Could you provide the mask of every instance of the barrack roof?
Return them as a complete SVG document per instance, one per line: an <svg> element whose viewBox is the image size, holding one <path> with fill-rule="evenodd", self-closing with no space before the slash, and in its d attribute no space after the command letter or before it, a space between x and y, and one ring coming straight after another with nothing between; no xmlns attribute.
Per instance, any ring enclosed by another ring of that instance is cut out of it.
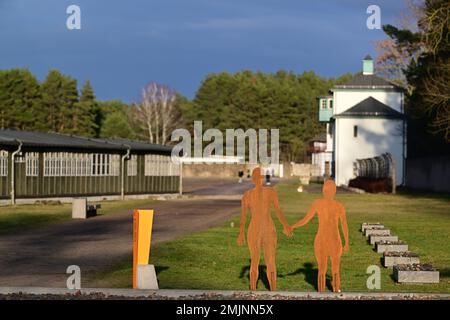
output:
<svg viewBox="0 0 450 320"><path fill-rule="evenodd" d="M48 132L28 131L23 131L8 129L0 129L0 146L9 147L19 146L20 142L24 148L43 149L64 149L70 151L84 151L86 150L102 152L116 152L123 153L130 149L131 152L145 152L167 154L171 153L172 147L132 140L124 139L111 139L91 138L79 136Z"/></svg>

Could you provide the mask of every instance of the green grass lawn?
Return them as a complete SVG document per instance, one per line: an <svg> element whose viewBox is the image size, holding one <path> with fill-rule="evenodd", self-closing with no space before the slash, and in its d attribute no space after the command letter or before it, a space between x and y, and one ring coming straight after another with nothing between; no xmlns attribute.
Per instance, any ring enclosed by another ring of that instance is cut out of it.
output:
<svg viewBox="0 0 450 320"><path fill-rule="evenodd" d="M421 292L429 291L450 293L450 197L446 196L411 194L396 195L352 194L338 194L337 199L346 206L349 228L350 252L342 256L341 269L341 285L343 291L367 291L366 282L368 275L366 271L368 266L377 265L381 267L382 292L408 291ZM247 290L249 283L249 254L246 246L238 247L235 242L239 231L239 216L221 226L189 235L168 243L152 246L150 263L156 264L160 288L207 289L224 289ZM422 262L430 262L440 269L441 275L440 283L435 285L397 285L391 277L392 270L382 268L380 262L381 254L376 253L359 230L362 222L382 222L410 246L410 250L419 253ZM315 291L317 268L313 251L313 243L317 225L317 216L308 225L295 231L294 237L288 238L281 233L281 226L277 221L278 239L277 263L278 269L278 290L289 291ZM287 181L277 185L281 206L291 224L305 215L309 205L319 194L296 193L297 182ZM131 263L127 261L98 274L90 284L109 287L131 287L132 268ZM264 261L262 257L258 290L267 290L268 285L264 271ZM331 286L329 276L327 287Z"/></svg>
<svg viewBox="0 0 450 320"><path fill-rule="evenodd" d="M0 234L10 233L60 222L64 221L71 220L71 216L72 204L34 204L32 205L0 206ZM96 202L94 203L99 203L103 206L98 212L99 215L107 214L143 205L147 205L153 201L148 199L142 200L110 201Z"/></svg>

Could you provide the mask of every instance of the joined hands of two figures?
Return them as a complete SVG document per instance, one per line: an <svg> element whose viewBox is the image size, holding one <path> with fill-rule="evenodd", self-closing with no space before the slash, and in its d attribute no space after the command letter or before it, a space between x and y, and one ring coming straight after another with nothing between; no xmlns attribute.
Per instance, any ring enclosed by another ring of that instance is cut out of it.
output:
<svg viewBox="0 0 450 320"><path fill-rule="evenodd" d="M293 226L285 225L283 228L283 232L286 236L291 237L293 236L293 232L294 228ZM245 242L245 234L244 232L240 232L240 233L237 240L237 244L240 246L242 246ZM349 247L348 243L346 243L343 248L343 253L345 253L349 251Z"/></svg>
<svg viewBox="0 0 450 320"><path fill-rule="evenodd" d="M283 232L286 236L291 237L293 236L293 230L292 226L286 225L285 225L283 229Z"/></svg>

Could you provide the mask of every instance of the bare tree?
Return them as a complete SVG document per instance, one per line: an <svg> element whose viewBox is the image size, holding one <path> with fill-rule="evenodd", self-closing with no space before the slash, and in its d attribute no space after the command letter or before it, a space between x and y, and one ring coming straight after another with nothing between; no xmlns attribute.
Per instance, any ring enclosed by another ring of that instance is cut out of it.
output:
<svg viewBox="0 0 450 320"><path fill-rule="evenodd" d="M423 99L426 111L434 117L431 126L432 132L436 134L438 133L442 133L446 141L450 143L450 92L449 88L450 78L450 58L445 61L438 61L434 67L427 68L423 83L422 92Z"/></svg>
<svg viewBox="0 0 450 320"><path fill-rule="evenodd" d="M417 59L424 50L424 44L421 40L413 44L407 42L400 44L390 37L389 39L375 41L375 47L378 53L376 60L377 69L377 73L397 84L406 88L410 94L413 88L408 85L404 72L408 67L413 59ZM424 5L423 0L405 0L405 9L397 20L397 24L400 29L409 30L412 32L418 32L418 21L420 21L424 15Z"/></svg>
<svg viewBox="0 0 450 320"><path fill-rule="evenodd" d="M422 80L421 92L426 111L434 117L431 126L434 133L441 133L444 137L445 141L450 142L450 62L450 2L446 1L437 1L428 3L425 16L418 22L423 31L423 39L428 49L428 61Z"/></svg>
<svg viewBox="0 0 450 320"><path fill-rule="evenodd" d="M424 30L423 35L424 41L428 49L433 55L437 55L440 50L450 50L450 2L446 1L435 1L427 6L426 13L420 18L419 23L420 27Z"/></svg>
<svg viewBox="0 0 450 320"><path fill-rule="evenodd" d="M160 116L161 122L161 139L162 144L166 144L169 134L169 130L172 130L177 122L178 118L178 112L176 112L175 107L176 94L175 91L167 86L160 86L161 106L161 118Z"/></svg>
<svg viewBox="0 0 450 320"><path fill-rule="evenodd" d="M134 110L133 117L136 122L144 133L143 135L150 143L167 144L171 131L177 125L179 118L179 114L176 103L176 92L168 86L156 83L157 82L150 82L142 91L141 102L134 105Z"/></svg>

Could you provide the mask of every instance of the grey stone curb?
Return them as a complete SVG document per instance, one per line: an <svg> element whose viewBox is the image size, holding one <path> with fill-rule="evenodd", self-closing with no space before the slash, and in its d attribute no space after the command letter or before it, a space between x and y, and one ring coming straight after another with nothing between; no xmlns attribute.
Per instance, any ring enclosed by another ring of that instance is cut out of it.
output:
<svg viewBox="0 0 450 320"><path fill-rule="evenodd" d="M101 294L107 297L124 297L129 298L148 297L166 299L194 299L202 297L210 297L219 296L222 298L232 298L238 296L246 296L258 299L274 299L278 298L282 299L290 298L320 300L332 299L343 300L377 299L384 300L411 299L423 300L421 299L450 300L450 294L432 293L402 293L366 292L356 292L334 293L328 292L324 293L312 292L295 292L279 291L275 292L265 291L259 291L255 292L247 291L198 290L169 290L165 289L161 290L112 289L100 288L89 288L78 290L71 290L63 288L29 287L0 287L0 295L22 294L27 295L80 295Z"/></svg>

